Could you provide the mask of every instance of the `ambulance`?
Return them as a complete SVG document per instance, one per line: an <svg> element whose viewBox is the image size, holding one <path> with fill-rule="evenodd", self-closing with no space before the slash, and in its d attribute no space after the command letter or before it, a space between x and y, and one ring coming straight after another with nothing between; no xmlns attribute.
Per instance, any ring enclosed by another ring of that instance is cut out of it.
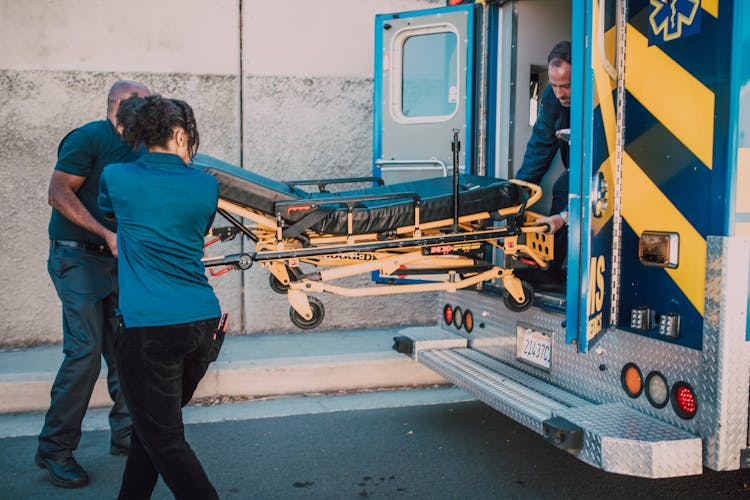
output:
<svg viewBox="0 0 750 500"><path fill-rule="evenodd" d="M520 168L547 80L547 53L561 39L572 42L570 129L561 133L570 144L566 279L560 290L536 289L532 306L522 312L505 306L502 287L486 283L476 289L440 293L437 326L403 328L393 346L578 459L608 472L654 478L701 474L704 467L719 471L749 467L750 331L748 324L750 269L750 2L727 0L521 0L471 2L453 0L427 10L377 15L375 24L373 173L388 182L462 172L512 179ZM558 158L541 186L546 194L563 168ZM461 140L459 163L454 165L451 146L455 129ZM490 258L505 265L524 267L496 250Z"/></svg>

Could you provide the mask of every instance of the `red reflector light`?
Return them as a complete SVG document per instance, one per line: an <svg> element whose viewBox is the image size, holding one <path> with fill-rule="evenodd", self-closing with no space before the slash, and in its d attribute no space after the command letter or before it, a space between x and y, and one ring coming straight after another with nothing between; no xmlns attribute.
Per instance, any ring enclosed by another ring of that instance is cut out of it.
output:
<svg viewBox="0 0 750 500"><path fill-rule="evenodd" d="M453 319L453 309L451 305L447 304L446 304L443 309L443 317L446 324L449 325L452 323Z"/></svg>
<svg viewBox="0 0 750 500"><path fill-rule="evenodd" d="M671 397L672 405L675 412L678 416L684 419L690 419L694 417L697 411L697 399L691 386L685 382L677 382L672 386Z"/></svg>

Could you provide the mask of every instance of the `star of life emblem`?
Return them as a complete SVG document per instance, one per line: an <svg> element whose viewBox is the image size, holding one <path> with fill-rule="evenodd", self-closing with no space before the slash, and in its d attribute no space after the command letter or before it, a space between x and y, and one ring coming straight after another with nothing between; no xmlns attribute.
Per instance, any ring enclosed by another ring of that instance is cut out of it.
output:
<svg viewBox="0 0 750 500"><path fill-rule="evenodd" d="M651 44L674 40L690 34L694 34L700 31L700 0L650 0L651 10L649 18L650 30L649 37Z"/></svg>

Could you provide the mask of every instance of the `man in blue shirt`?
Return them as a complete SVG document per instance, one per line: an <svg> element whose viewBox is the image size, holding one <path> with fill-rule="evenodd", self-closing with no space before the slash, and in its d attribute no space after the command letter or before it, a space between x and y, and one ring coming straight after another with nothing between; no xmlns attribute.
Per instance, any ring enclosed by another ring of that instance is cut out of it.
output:
<svg viewBox="0 0 750 500"><path fill-rule="evenodd" d="M131 420L119 387L114 351L114 336L117 326L115 310L117 306L116 243L114 223L106 220L97 205L99 178L103 168L110 163L135 160L141 155L122 140L116 129L116 114L122 100L133 95L144 96L150 93L143 84L127 81L117 81L108 93L107 119L89 123L70 132L59 145L58 158L49 187L49 203L53 208L49 224L50 245L48 271L62 303L64 359L51 389L51 402L39 439L35 461L39 467L47 469L54 484L63 487L78 487L88 484L88 475L72 456L81 438L81 424L100 370L102 354L108 365L107 383L114 405L110 413L111 453L121 455L128 453Z"/></svg>
<svg viewBox="0 0 750 500"><path fill-rule="evenodd" d="M547 271L542 274L523 270L516 273L520 278L529 280L538 286L551 284L553 289L565 283L565 274L562 268L567 252L568 192L569 144L567 138L557 138L557 131L570 128L571 64L571 45L569 41L562 41L555 45L548 56L548 69L549 83L541 98L538 116L528 143L523 163L515 178L540 185L543 177L548 171L555 156L559 152L566 171L554 182L550 215L539 221L549 224L551 233L555 233L554 251L555 257Z"/></svg>
<svg viewBox="0 0 750 500"><path fill-rule="evenodd" d="M215 360L223 337L218 325L220 314L219 303L207 279L202 261L204 237L211 225L217 209L218 185L216 178L189 165L199 143L196 123L191 107L183 101L152 96L128 101L118 116L123 125L123 138L131 144L144 144L149 151L135 162L107 166L101 177L98 203L104 214L116 218L119 255L120 308L123 324L116 349L122 389L133 419L131 445L119 495L120 499L149 498L160 474L176 498L217 499L218 495L193 451L185 440L181 409L189 400L211 361Z"/></svg>

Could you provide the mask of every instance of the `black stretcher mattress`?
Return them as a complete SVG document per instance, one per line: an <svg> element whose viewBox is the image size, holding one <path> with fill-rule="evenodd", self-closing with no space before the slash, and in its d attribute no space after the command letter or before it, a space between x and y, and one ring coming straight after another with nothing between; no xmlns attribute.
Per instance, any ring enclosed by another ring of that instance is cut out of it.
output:
<svg viewBox="0 0 750 500"><path fill-rule="evenodd" d="M394 193L415 193L421 198L420 223L453 218L453 177L441 177L335 193L310 193L296 187L248 171L209 156L198 154L193 160L193 166L215 176L219 182L219 196L223 199L264 213L276 218L276 202L299 200L299 205L282 207L280 215L290 227L299 224L316 232L338 235L347 234L347 208L345 203L336 202L344 197L364 195L380 195ZM526 188L502 179L470 175L459 175L459 216L494 211L519 205L526 200ZM406 198L359 202L353 210L353 233L381 233L414 224L414 200Z"/></svg>

